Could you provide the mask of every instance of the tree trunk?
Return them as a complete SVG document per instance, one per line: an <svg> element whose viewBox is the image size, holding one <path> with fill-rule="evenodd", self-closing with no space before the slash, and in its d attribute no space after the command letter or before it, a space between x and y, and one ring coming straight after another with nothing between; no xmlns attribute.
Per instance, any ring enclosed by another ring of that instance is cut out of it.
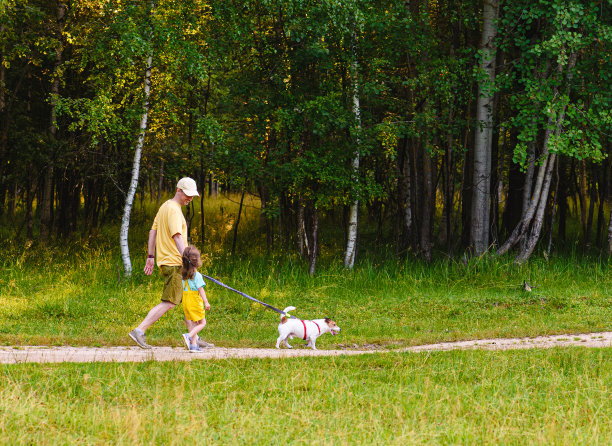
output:
<svg viewBox="0 0 612 446"><path fill-rule="evenodd" d="M398 144L398 152L397 161L395 165L397 178L397 197L396 236L396 255L400 255L406 251L410 243L410 234L412 230L412 209L410 193L411 182L410 173L410 166L407 145L407 138L403 137Z"/></svg>
<svg viewBox="0 0 612 446"><path fill-rule="evenodd" d="M595 205L597 201L598 194L597 193L597 169L592 165L591 171L591 175L589 200L587 221L585 234L584 238L585 242L585 247L590 247L591 243L591 236Z"/></svg>
<svg viewBox="0 0 612 446"><path fill-rule="evenodd" d="M125 275L130 278L132 272L132 267L130 257L128 241L128 235L131 212L138 183L140 164L142 149L147 128L148 115L150 106L149 102L151 83L152 54L150 53L147 59L144 82L144 99L139 129L140 129L134 156L131 180L129 189L126 197L120 232L120 246ZM150 2L151 13L154 7L154 2Z"/></svg>
<svg viewBox="0 0 612 446"><path fill-rule="evenodd" d="M237 217L236 222L233 229L233 240L232 244L231 255L233 256L235 253L237 238L238 227L240 220L245 195L246 191L246 188L243 188L240 201L238 213Z"/></svg>
<svg viewBox="0 0 612 446"><path fill-rule="evenodd" d="M612 255L612 209L611 209L609 218L608 233L608 256Z"/></svg>
<svg viewBox="0 0 612 446"><path fill-rule="evenodd" d="M555 171L556 175L555 176L555 185L554 198L552 206L552 213L550 223L548 243L546 251L546 255L550 255L552 245L554 225L557 208L558 207L557 203L559 187L559 163L557 163Z"/></svg>
<svg viewBox="0 0 612 446"><path fill-rule="evenodd" d="M159 174L158 184L156 198L156 202L158 208L161 200L162 190L163 188L164 170L165 161L162 158L161 162Z"/></svg>
<svg viewBox="0 0 612 446"><path fill-rule="evenodd" d="M358 219L359 201L356 196L350 206L348 228L347 243L344 261L345 268L352 269L354 265L357 247ZM352 74L352 85L353 111L357 133L361 132L361 117L358 76L357 47L357 37L353 33L353 44L352 51L353 55ZM360 158L359 148L360 144L360 136L356 136L356 148L351 164L353 180L356 184L358 181Z"/></svg>
<svg viewBox="0 0 612 446"><path fill-rule="evenodd" d="M310 256L309 275L313 276L315 272L315 268L318 254L318 234L319 218L318 209L315 207L313 211L313 217L312 240L312 248Z"/></svg>
<svg viewBox="0 0 612 446"><path fill-rule="evenodd" d="M580 207L580 218L583 235L584 240L586 245L587 218L587 183L586 164L584 160L580 160L579 163L578 192Z"/></svg>
<svg viewBox="0 0 612 446"><path fill-rule="evenodd" d="M50 126L49 131L51 139L51 143L49 151L49 158L47 168L44 174L43 193L43 199L41 205L41 221L40 238L43 242L48 240L51 228L52 221L53 189L54 161L54 144L57 134L57 98L59 94L60 79L59 74L59 69L61 65L63 56L62 31L66 10L66 6L60 2L57 11L57 36L60 43L56 49L56 59L54 67L50 101L51 106L50 117Z"/></svg>
<svg viewBox="0 0 612 446"><path fill-rule="evenodd" d="M431 262L432 248L433 220L435 209L435 192L433 182L434 173L433 175L434 164L432 161L431 155L428 150L424 148L423 152L423 194L421 204L420 242L419 243L421 253L427 262Z"/></svg>
<svg viewBox="0 0 612 446"><path fill-rule="evenodd" d="M544 138L544 155L548 157L548 162L540 167L537 184L541 185L537 191L537 199L533 201L533 205L529 210L533 209L532 216L524 227L521 236L524 237L525 243L515 261L515 263L521 263L527 260L531 255L539 239L547 203L551 180L556 157L554 153L549 155L548 145L550 138L553 117L551 114ZM574 65L576 65L577 53L571 53L567 67L567 94L569 94ZM564 105L555 119L555 136L559 136L563 128L563 122L567 105ZM546 168L542 181L540 181L542 171ZM563 67L559 64L559 72L562 72Z"/></svg>
<svg viewBox="0 0 612 446"><path fill-rule="evenodd" d="M489 0L484 2L482 36L480 47L482 60L480 67L486 78L479 87L477 102L477 114L476 118L478 127L476 130L474 155L473 194L471 212L472 216L470 237L475 255L480 255L486 252L489 246L490 200L491 152L493 131L494 107L494 94L492 90L495 79L496 58L495 53L495 40L497 33L495 22L498 14L499 0Z"/></svg>
<svg viewBox="0 0 612 446"><path fill-rule="evenodd" d="M610 171L608 167L610 161L603 160L598 179L599 202L598 211L596 235L597 246L601 249L605 246L603 234L604 234L605 218L604 210L606 199L608 195L608 186L609 182L608 175Z"/></svg>
<svg viewBox="0 0 612 446"><path fill-rule="evenodd" d="M299 254L303 257L310 253L308 246L308 240L306 232L305 223L305 209L302 203L298 201L297 224L297 230L298 250Z"/></svg>
<svg viewBox="0 0 612 446"><path fill-rule="evenodd" d="M201 229L200 242L203 243L205 239L205 218L204 207L205 187L206 187L204 182L205 180L203 165L204 162L202 158L200 161L199 180L200 186L202 191L200 195L200 223ZM203 145L202 148L203 151Z"/></svg>

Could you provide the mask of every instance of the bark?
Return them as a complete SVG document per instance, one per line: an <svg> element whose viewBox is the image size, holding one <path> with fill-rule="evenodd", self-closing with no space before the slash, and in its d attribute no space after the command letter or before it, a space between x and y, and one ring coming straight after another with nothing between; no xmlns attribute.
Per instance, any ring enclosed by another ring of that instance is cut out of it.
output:
<svg viewBox="0 0 612 446"><path fill-rule="evenodd" d="M318 236L319 218L318 209L314 208L313 215L312 241L312 248L310 256L309 275L313 276L315 272L316 263L318 254Z"/></svg>
<svg viewBox="0 0 612 446"><path fill-rule="evenodd" d="M165 163L163 159L162 158L161 162L159 174L158 184L156 198L156 203L158 208L161 200L162 191L163 185L164 173L164 169Z"/></svg>
<svg viewBox="0 0 612 446"><path fill-rule="evenodd" d="M450 130L447 135L447 139L441 172L443 180L443 209L438 236L440 243L446 245L447 254L451 255L452 245L452 219L454 203L454 167L453 144L453 136ZM448 124L450 129L453 121L453 113L451 109L449 115Z"/></svg>
<svg viewBox="0 0 612 446"><path fill-rule="evenodd" d="M508 175L508 190L503 217L502 232L505 237L509 235L519 222L523 211L522 208L522 190L525 184L525 176L520 170L520 165L511 162L509 166Z"/></svg>
<svg viewBox="0 0 612 446"><path fill-rule="evenodd" d="M548 160L544 177L539 192L537 190L538 196L533 207L535 209L532 221L527 222L530 228L526 226L522 234L525 238L525 243L515 261L515 263L521 263L527 260L531 255L539 239L548 198L552 174L556 158L555 154L548 155L549 152L548 147L552 117L551 117L545 134L544 143L544 154L548 156ZM568 95L573 72L573 68L576 64L577 54L573 53L570 57L566 72L567 90ZM556 119L554 128L556 136L561 133L566 109L564 105ZM541 166L540 173L544 170L544 165ZM559 73L563 70L559 65ZM526 229L530 229L529 233Z"/></svg>
<svg viewBox="0 0 612 446"><path fill-rule="evenodd" d="M552 206L552 212L549 231L548 246L547 244L546 254L550 255L552 244L554 225L557 208L557 202L559 187L559 164L557 162L555 172L555 183L554 200Z"/></svg>
<svg viewBox="0 0 612 446"><path fill-rule="evenodd" d="M59 71L62 61L63 54L62 33L66 10L66 5L60 2L57 11L57 34L60 45L56 49L56 60L54 65L50 104L51 104L50 117L50 125L49 130L51 141L47 168L44 174L43 195L41 206L41 221L40 238L43 242L48 240L50 233L52 221L53 187L54 163L54 144L57 134L57 112L56 108L59 91L60 82Z"/></svg>
<svg viewBox="0 0 612 446"><path fill-rule="evenodd" d="M516 258L514 263L521 263L527 260L531 255L539 239L542 227L544 217L544 213L546 208L553 168L556 160L556 155L551 153L545 174L543 189L541 193L541 199L537 207L537 211L534 216L533 221L531 224L531 230L527 236L525 245L522 250Z"/></svg>
<svg viewBox="0 0 612 446"><path fill-rule="evenodd" d="M345 268L352 269L355 261L357 245L358 221L359 200L356 197L350 206L348 228L347 243L344 261ZM354 33L353 40L352 88L353 110L357 132L361 131L361 116L358 77L357 46L356 36ZM358 179L360 159L359 149L360 143L360 139L357 135L356 144L356 148L351 165L353 180L356 183Z"/></svg>
<svg viewBox="0 0 612 446"><path fill-rule="evenodd" d="M396 231L396 254L399 255L408 249L410 238L410 234L412 230L412 209L410 193L411 182L410 167L407 145L407 138L402 138L398 145L398 154L396 166L397 186L397 210L398 208Z"/></svg>
<svg viewBox="0 0 612 446"><path fill-rule="evenodd" d="M187 245L192 244L191 231L192 225L192 221L195 214L195 206L192 201L189 205L186 206L186 212L185 217L187 230L186 241Z"/></svg>
<svg viewBox="0 0 612 446"><path fill-rule="evenodd" d="M473 195L471 212L472 216L470 237L475 255L480 255L487 251L489 246L490 200L491 150L493 133L494 95L491 90L495 79L496 58L494 42L497 32L494 22L498 14L499 0L489 0L484 2L482 37L480 47L482 57L480 69L486 74L487 79L479 88L477 103L477 113L476 118L478 127L476 131L474 154Z"/></svg>
<svg viewBox="0 0 612 446"><path fill-rule="evenodd" d="M132 272L132 268L129 250L128 240L128 236L131 212L138 183L140 164L142 149L147 128L148 115L150 106L149 102L151 83L152 53L147 56L147 62L144 80L144 100L143 104L139 130L139 134L134 155L130 186L126 197L120 232L120 246L125 275L130 278ZM155 3L150 2L152 12Z"/></svg>
<svg viewBox="0 0 612 446"><path fill-rule="evenodd" d="M203 159L201 159L200 162L199 178L199 182L201 186L202 191L200 195L200 224L201 228L200 237L200 242L203 243L205 239L205 220L204 205L205 189L204 178ZM203 145L202 148L203 150Z"/></svg>
<svg viewBox="0 0 612 446"><path fill-rule="evenodd" d="M580 162L578 182L578 192L580 207L580 217L581 225L583 233L583 237L587 236L586 235L587 227L587 182L586 165L584 160L581 160ZM585 242L586 244L586 237Z"/></svg>
<svg viewBox="0 0 612 446"><path fill-rule="evenodd" d="M232 244L231 255L233 256L235 253L237 238L238 227L240 222L240 220L246 189L243 189L241 196L238 213L237 217L236 222L233 229L233 240Z"/></svg>
<svg viewBox="0 0 612 446"><path fill-rule="evenodd" d="M592 175L590 185L590 191L588 211L587 221L585 235L584 237L585 241L585 246L588 247L591 245L591 236L595 205L596 205L598 195L597 192L597 171L595 166L590 166L593 168L591 169Z"/></svg>
<svg viewBox="0 0 612 446"><path fill-rule="evenodd" d="M435 201L433 179L433 163L430 153L424 149L423 158L423 192L421 213L422 219L420 226L420 249L421 253L427 262L431 262L432 248L433 219L435 208Z"/></svg>
<svg viewBox="0 0 612 446"><path fill-rule="evenodd" d="M304 206L300 203L298 203L297 224L297 229L298 251L300 256L304 257L308 253L310 253L308 246L308 242L306 234L305 223L305 210Z"/></svg>
<svg viewBox="0 0 612 446"><path fill-rule="evenodd" d="M612 209L611 209L609 217L608 234L608 256L612 255Z"/></svg>
<svg viewBox="0 0 612 446"><path fill-rule="evenodd" d="M609 181L608 178L608 173L611 171L607 168L609 161L607 162L603 161L598 179L599 203L598 209L597 226L596 234L597 246L601 248L605 247L604 237L603 239L605 220L604 210L606 199L608 193L607 186Z"/></svg>
<svg viewBox="0 0 612 446"><path fill-rule="evenodd" d="M497 251L496 255L502 255L510 249L520 240L522 240L533 219L540 201L547 167L549 163L548 144L554 117L550 116L546 128L544 139L542 156L544 159L540 167L535 181L535 185L531 186L532 182L532 161L535 165L535 155L530 152L529 157L529 169L525 181L523 200L523 208L521 220L503 245Z"/></svg>

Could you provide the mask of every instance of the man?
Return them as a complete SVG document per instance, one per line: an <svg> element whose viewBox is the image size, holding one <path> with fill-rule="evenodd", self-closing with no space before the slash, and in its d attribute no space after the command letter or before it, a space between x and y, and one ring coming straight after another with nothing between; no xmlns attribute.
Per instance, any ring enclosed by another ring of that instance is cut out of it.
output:
<svg viewBox="0 0 612 446"><path fill-rule="evenodd" d="M189 204L195 196L199 196L196 183L193 179L186 177L179 180L174 197L163 204L158 211L149 234L148 245L148 256L144 270L146 276L153 273L155 254L157 255L157 263L164 278L164 286L160 303L151 309L140 325L128 334L141 348L148 349L152 347L146 343L145 334L147 329L169 310L173 308L181 302L183 290L181 273L182 263L182 254L187 245L186 240L187 226L181 207ZM213 345L198 338L197 344L201 347L213 347ZM185 320L189 331L189 321Z"/></svg>

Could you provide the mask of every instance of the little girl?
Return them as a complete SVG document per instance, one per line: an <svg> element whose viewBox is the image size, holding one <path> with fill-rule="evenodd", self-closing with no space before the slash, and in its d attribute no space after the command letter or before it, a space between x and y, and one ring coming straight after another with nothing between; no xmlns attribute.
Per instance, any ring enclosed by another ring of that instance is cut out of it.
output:
<svg viewBox="0 0 612 446"><path fill-rule="evenodd" d="M190 245L184 249L182 257L182 273L183 293L182 302L186 321L189 333L183 334L183 339L190 352L199 352L203 351L200 345L213 346L198 338L198 334L206 325L205 313L204 308L209 311L211 307L207 299L204 289L205 283L201 274L197 270L202 264L199 250L194 246Z"/></svg>

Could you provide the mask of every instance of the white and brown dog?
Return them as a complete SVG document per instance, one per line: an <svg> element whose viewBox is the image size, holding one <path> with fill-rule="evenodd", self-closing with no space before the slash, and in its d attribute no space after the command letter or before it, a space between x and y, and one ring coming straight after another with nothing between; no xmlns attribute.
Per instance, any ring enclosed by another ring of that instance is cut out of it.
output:
<svg viewBox="0 0 612 446"><path fill-rule="evenodd" d="M291 306L284 309L278 328L279 336L276 343L276 348L280 348L281 341L288 348L294 348L286 341L295 337L308 341L306 346L316 350L316 339L323 334L328 333L335 335L339 333L340 329L334 321L329 318L310 320L303 320L295 318L291 318L287 317L287 313L295 309L295 307Z"/></svg>

